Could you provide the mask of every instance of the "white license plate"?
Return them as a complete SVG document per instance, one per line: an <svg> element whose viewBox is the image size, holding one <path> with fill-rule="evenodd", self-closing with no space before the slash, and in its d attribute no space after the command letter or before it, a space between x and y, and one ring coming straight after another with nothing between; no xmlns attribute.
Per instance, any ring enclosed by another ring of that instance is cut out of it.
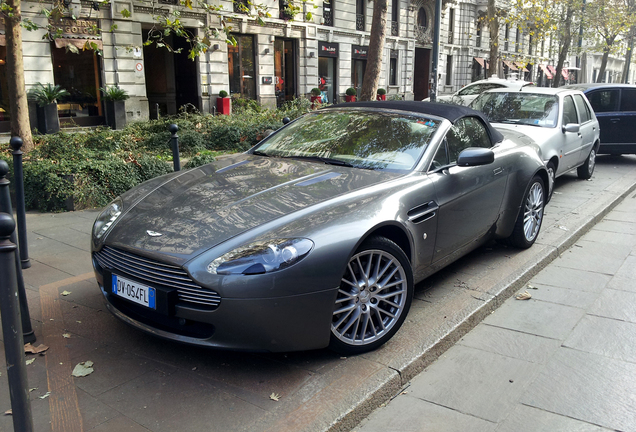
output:
<svg viewBox="0 0 636 432"><path fill-rule="evenodd" d="M112 276L112 293L146 307L153 309L156 309L156 292L155 288L149 287L114 274Z"/></svg>

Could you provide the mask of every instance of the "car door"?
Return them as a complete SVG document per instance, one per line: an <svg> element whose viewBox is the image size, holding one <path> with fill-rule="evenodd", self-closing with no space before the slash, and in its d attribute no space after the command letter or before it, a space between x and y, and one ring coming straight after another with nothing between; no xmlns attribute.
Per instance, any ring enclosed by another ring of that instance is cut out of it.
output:
<svg viewBox="0 0 636 432"><path fill-rule="evenodd" d="M473 245L476 240L488 232L498 218L506 183L507 173L500 165L496 158L494 163L480 166L462 167L456 165L458 154L467 147L481 147L490 148L493 144L481 119L474 117L466 117L459 120L450 128L436 153L428 174L435 187L439 215L437 223L437 233L433 260L434 264L447 258L451 259Z"/></svg>
<svg viewBox="0 0 636 432"><path fill-rule="evenodd" d="M582 164L586 159L596 139L598 125L594 121L589 107L582 94L574 94L573 96L578 114L580 128L579 132L582 138L582 145L579 157L579 164Z"/></svg>
<svg viewBox="0 0 636 432"><path fill-rule="evenodd" d="M626 137L622 130L625 125L625 121L618 112L619 108L620 93L620 89L600 89L587 92L586 95L596 115L600 129L600 137L601 145L613 145L625 142Z"/></svg>
<svg viewBox="0 0 636 432"><path fill-rule="evenodd" d="M562 147L560 152L562 156L557 169L557 176L573 168L579 164L579 158L581 153L581 149L583 145L583 137L580 131L576 132L568 132L563 129L566 125L571 124L580 125L574 101L572 95L566 95L562 100L561 126L562 134Z"/></svg>
<svg viewBox="0 0 636 432"><path fill-rule="evenodd" d="M610 118L610 121L617 119L619 120L614 126L615 131L619 145L617 153L634 153L636 141L636 89L628 88L622 88L620 97L619 112Z"/></svg>

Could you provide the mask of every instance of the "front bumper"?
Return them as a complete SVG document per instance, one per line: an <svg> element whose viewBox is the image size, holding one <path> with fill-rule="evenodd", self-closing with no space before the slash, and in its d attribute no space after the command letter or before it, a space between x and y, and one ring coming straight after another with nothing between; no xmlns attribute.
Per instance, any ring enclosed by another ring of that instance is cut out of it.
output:
<svg viewBox="0 0 636 432"><path fill-rule="evenodd" d="M235 350L283 352L325 348L329 343L332 312L337 292L337 288L305 294L280 297L243 299L223 298L216 310L204 310L176 304L164 309L170 311L162 313L151 310L116 296L104 288L104 276L96 267L95 272L97 281L106 301L108 309L118 318L130 325L155 336L175 341L194 345Z"/></svg>

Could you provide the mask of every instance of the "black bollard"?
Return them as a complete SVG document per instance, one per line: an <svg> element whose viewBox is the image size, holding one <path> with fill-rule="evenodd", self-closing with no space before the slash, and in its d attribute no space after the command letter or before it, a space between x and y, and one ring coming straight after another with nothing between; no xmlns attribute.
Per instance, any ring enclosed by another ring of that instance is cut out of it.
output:
<svg viewBox="0 0 636 432"><path fill-rule="evenodd" d="M24 343L20 315L19 303L17 294L15 252L17 246L9 239L15 228L15 223L12 216L6 213L0 213L0 272L3 276L0 280L0 310L3 334L8 379L11 401L13 425L15 431L33 432L33 428L24 351Z"/></svg>
<svg viewBox="0 0 636 432"><path fill-rule="evenodd" d="M173 161L174 171L180 171L180 164L179 147L177 131L179 130L178 125L174 124L169 125L169 130L172 134L171 139L171 143L173 155Z"/></svg>
<svg viewBox="0 0 636 432"><path fill-rule="evenodd" d="M27 233L26 226L25 206L24 195L23 172L22 157L23 153L20 149L24 143L20 137L12 137L10 140L10 145L13 149L14 178L16 198L16 216L17 218L20 259L22 269L29 269L31 265L28 255Z"/></svg>
<svg viewBox="0 0 636 432"><path fill-rule="evenodd" d="M17 280L17 287L20 305L24 341L31 343L37 341L32 328L22 273L22 268L20 264L19 246L15 251L16 274ZM0 212L13 214L10 196L9 186L10 182L6 178L9 168L8 164L4 161L0 159ZM17 245L15 229L11 234L10 241Z"/></svg>

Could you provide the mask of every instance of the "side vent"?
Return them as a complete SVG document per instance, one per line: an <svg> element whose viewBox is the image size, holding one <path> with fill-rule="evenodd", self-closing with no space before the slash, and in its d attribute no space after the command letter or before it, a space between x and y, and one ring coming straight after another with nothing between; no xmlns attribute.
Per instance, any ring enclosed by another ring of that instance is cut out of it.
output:
<svg viewBox="0 0 636 432"><path fill-rule="evenodd" d="M439 207L434 200L424 204L423 204L412 209L408 211L407 215L410 222L417 224L423 222L436 216L436 213Z"/></svg>

